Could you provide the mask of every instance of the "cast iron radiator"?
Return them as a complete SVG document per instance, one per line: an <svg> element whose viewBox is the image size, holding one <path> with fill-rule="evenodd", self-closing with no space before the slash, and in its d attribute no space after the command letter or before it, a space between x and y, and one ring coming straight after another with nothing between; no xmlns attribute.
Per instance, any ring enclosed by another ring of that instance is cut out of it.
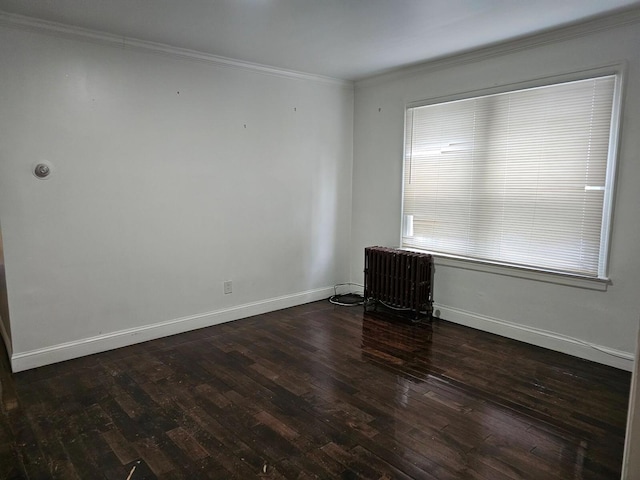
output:
<svg viewBox="0 0 640 480"><path fill-rule="evenodd" d="M365 310L372 305L375 309L379 303L392 309L411 313L416 319L424 315L431 315L432 309L432 270L431 255L390 248L374 246L365 248L364 290Z"/></svg>

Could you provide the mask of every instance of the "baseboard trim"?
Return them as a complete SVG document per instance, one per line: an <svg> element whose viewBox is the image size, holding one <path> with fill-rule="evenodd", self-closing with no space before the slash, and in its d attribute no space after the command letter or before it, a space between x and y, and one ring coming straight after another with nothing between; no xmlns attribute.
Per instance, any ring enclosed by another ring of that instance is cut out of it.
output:
<svg viewBox="0 0 640 480"><path fill-rule="evenodd" d="M16 353L10 355L13 372L17 372L131 345L193 330L248 317L328 298L333 294L333 287L325 287L319 289L311 290L204 313L110 333L24 352Z"/></svg>
<svg viewBox="0 0 640 480"><path fill-rule="evenodd" d="M434 312L440 311L439 317L445 320L545 348L628 371L632 371L634 362L634 354L599 345L589 343L568 336L545 330L519 324L505 320L487 316L445 305L434 303Z"/></svg>

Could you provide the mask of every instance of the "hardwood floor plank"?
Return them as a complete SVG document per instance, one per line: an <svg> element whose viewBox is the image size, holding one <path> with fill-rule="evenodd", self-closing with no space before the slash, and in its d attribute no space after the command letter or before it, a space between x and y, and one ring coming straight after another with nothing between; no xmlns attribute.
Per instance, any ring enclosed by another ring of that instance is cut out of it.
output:
<svg viewBox="0 0 640 480"><path fill-rule="evenodd" d="M190 459L195 461L209 456L209 454L191 435L181 428L178 427L165 433L180 448L181 448Z"/></svg>
<svg viewBox="0 0 640 480"><path fill-rule="evenodd" d="M333 443L329 443L321 448L324 453L335 461L344 466L349 472L353 472L359 478L367 479L382 478L388 474L372 465L368 462L364 461L356 455L348 451Z"/></svg>
<svg viewBox="0 0 640 480"><path fill-rule="evenodd" d="M173 471L177 469L176 465L172 462L162 450L162 445L153 439L143 438L134 443L136 449L138 453L145 461L149 466L155 475L161 478L165 474Z"/></svg>
<svg viewBox="0 0 640 480"><path fill-rule="evenodd" d="M117 430L111 430L101 434L119 460L123 465L135 461L139 456L139 455L133 444L125 439Z"/></svg>
<svg viewBox="0 0 640 480"><path fill-rule="evenodd" d="M299 306L11 375L6 357L0 358L0 479L125 479L137 461L141 461L139 474L155 480L190 479L388 479L565 480L618 480L620 473L630 378L629 373L440 320L416 324L383 313L336 307L324 301Z"/></svg>

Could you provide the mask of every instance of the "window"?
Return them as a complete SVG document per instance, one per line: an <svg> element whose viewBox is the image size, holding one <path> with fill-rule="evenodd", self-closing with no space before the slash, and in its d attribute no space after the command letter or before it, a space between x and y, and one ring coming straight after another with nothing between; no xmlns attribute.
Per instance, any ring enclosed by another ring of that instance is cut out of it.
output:
<svg viewBox="0 0 640 480"><path fill-rule="evenodd" d="M402 246L468 258L536 269L592 277L605 278L613 178L612 132L617 75L608 75L594 78L434 104L406 108Z"/></svg>

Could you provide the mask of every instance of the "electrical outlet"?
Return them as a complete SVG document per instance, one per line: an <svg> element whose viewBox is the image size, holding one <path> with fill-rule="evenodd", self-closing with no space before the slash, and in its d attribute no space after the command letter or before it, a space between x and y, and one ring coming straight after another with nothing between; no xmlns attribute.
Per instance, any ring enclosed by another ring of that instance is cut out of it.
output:
<svg viewBox="0 0 640 480"><path fill-rule="evenodd" d="M224 284L224 294L231 294L232 292L232 281L225 281Z"/></svg>

